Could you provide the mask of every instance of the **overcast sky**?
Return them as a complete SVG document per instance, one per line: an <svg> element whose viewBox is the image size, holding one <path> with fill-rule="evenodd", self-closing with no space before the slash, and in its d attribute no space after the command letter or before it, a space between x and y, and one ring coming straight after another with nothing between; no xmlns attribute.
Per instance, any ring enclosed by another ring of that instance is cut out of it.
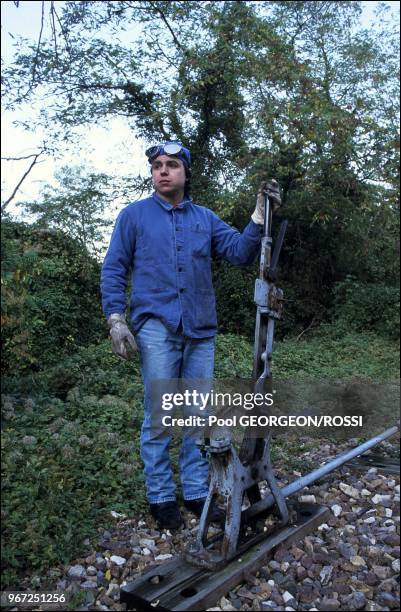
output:
<svg viewBox="0 0 401 612"><path fill-rule="evenodd" d="M111 119L109 130L93 126L81 130L82 149L66 156L56 163L50 158L37 165L23 184L14 202L37 198L44 183L53 181L53 171L62 165L84 165L100 172L119 175L130 173L148 176L149 171L144 152L147 144L133 137L124 118ZM2 31L2 57L6 64L12 54L12 35L21 35L36 41L39 35L41 19L41 0L20 1L18 9L12 1L1 1ZM45 136L41 131L29 132L13 126L12 122L16 115L2 110L2 157L26 155L36 151ZM29 160L25 162L2 162L2 200L10 196L12 191L29 164ZM363 23L367 28L374 23L374 11L378 1L363 2ZM399 12L400 1L386 1L393 12ZM54 2L60 7L65 2ZM14 206L10 206L10 212L15 212Z"/></svg>
<svg viewBox="0 0 401 612"><path fill-rule="evenodd" d="M144 152L147 146L144 142L134 137L124 118L120 117L109 120L108 130L94 125L76 131L81 133L80 150L67 155L61 160L54 161L50 158L35 166L21 187L13 203L29 199L35 199L44 183L53 182L53 172L63 165L84 165L88 169L118 175L134 174L149 175L149 167ZM17 34L34 40L38 40L41 20L41 0L20 2L18 9L12 1L1 2L2 27L2 58L6 63L12 56L12 35ZM37 151L45 135L43 131L28 132L12 125L13 118L27 119L20 114L7 112L2 108L2 130L1 139L2 157L23 156ZM16 162L2 162L2 200L9 197L31 160ZM60 7L65 3L55 1L56 6ZM10 205L9 209L12 213L14 207Z"/></svg>

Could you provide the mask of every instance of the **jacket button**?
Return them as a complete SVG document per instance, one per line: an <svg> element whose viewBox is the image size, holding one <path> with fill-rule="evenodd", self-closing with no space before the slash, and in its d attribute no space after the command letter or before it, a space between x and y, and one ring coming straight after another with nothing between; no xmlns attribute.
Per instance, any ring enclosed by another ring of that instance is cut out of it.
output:
<svg viewBox="0 0 401 612"><path fill-rule="evenodd" d="M179 291L180 293L184 292L184 288L180 288Z"/></svg>
<svg viewBox="0 0 401 612"><path fill-rule="evenodd" d="M181 266L180 268L179 266L178 271L181 272L182 270Z"/></svg>

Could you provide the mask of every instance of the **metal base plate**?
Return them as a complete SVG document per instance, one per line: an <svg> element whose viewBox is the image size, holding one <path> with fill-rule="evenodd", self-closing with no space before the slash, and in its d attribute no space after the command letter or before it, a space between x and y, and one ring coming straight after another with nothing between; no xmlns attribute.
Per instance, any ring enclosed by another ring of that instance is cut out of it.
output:
<svg viewBox="0 0 401 612"><path fill-rule="evenodd" d="M392 474L400 474L400 465L399 460L391 457L382 456L378 454L370 454L368 455L364 455L357 457L346 464L348 467L358 469L368 469L375 466L378 470L380 472Z"/></svg>
<svg viewBox="0 0 401 612"><path fill-rule="evenodd" d="M233 560L223 569L213 572L195 567L186 562L183 555L155 567L132 582L122 587L120 593L120 603L127 603L127 610L180 611L204 610L216 604L219 598L244 580L249 573L256 572L258 568L266 564L267 560L278 546L284 543L288 546L313 530L328 518L330 512L327 507L310 504L294 504L296 519L293 525L283 527Z"/></svg>

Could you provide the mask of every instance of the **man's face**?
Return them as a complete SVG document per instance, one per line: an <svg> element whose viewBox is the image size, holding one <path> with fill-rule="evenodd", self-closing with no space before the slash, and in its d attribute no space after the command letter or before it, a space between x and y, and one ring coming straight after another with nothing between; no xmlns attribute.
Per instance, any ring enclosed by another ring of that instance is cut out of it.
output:
<svg viewBox="0 0 401 612"><path fill-rule="evenodd" d="M179 192L184 190L185 182L186 178L184 165L182 161L176 157L164 155L159 155L152 163L152 176L155 189L162 195L167 195Z"/></svg>

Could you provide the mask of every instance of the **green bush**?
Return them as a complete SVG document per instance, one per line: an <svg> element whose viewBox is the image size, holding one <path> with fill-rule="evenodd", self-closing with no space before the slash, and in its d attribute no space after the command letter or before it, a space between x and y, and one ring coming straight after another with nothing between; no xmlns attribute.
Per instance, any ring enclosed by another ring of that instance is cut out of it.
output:
<svg viewBox="0 0 401 612"><path fill-rule="evenodd" d="M128 362L119 358L112 352L110 340L107 338L98 343L78 348L74 354L66 357L58 363L42 370L25 376L18 375L6 377L4 381L6 393L29 393L34 389L36 393L49 394L65 399L69 391L73 388L79 388L81 393L91 395L103 395L107 394L114 395L127 399L131 398L134 382L139 380L140 374L139 357L137 353L133 361Z"/></svg>
<svg viewBox="0 0 401 612"><path fill-rule="evenodd" d="M253 300L255 280L257 276L257 267L253 266L249 267L235 267L223 261L213 263L213 275L216 298L217 313L219 325L219 332L224 333L234 333L243 335L251 339L254 333L256 307Z"/></svg>
<svg viewBox="0 0 401 612"><path fill-rule="evenodd" d="M2 224L2 370L5 374L38 370L60 362L63 357L74 352L78 346L87 345L105 334L105 323L101 315L99 284L99 265L82 246L63 233L37 229L33 226L6 220Z"/></svg>
<svg viewBox="0 0 401 612"><path fill-rule="evenodd" d="M2 494L3 499L2 514L3 551L2 558L5 585L18 586L18 576L34 570L43 571L53 564L66 563L81 551L83 539L96 535L97 525L111 523L110 511L136 513L146 507L139 455L138 423L135 417L141 406L141 401L130 403L109 394L103 397L81 395L75 388L65 403L56 399L39 397L34 401L7 397L5 409L7 425L3 431Z"/></svg>
<svg viewBox="0 0 401 612"><path fill-rule="evenodd" d="M390 338L400 338L400 322L399 318L400 304L400 292L399 287L389 286L382 283L362 283L349 276L345 281L336 284L335 295L334 317L337 325L349 330L362 331L373 331Z"/></svg>

